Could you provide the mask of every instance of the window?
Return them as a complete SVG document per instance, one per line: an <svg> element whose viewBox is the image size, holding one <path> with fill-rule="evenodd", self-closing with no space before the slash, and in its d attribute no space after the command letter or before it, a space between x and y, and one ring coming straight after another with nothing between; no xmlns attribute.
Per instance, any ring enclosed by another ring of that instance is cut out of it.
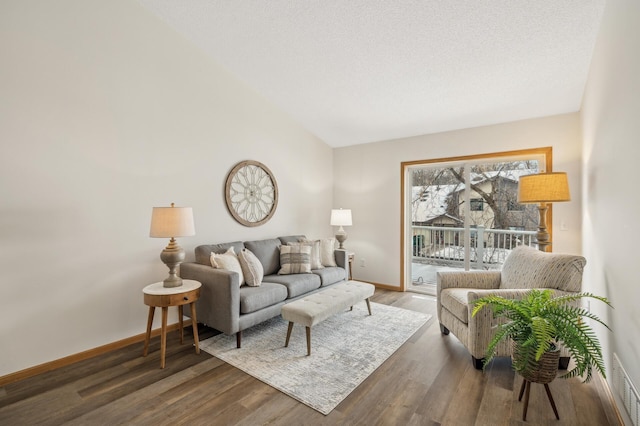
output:
<svg viewBox="0 0 640 426"><path fill-rule="evenodd" d="M434 268L489 269L499 269L509 251L519 244L533 245L539 217L536 206L519 204L517 200L518 182L521 176L551 169L551 147L458 157L411 161L402 163L401 185L403 193L401 209L402 226L401 287L435 294L435 283L427 283L434 288L426 288L427 271ZM417 253L412 239L413 235L424 235L424 244ZM420 282L421 287L414 287L416 282Z"/></svg>
<svg viewBox="0 0 640 426"><path fill-rule="evenodd" d="M484 209L484 200L481 198L472 198L474 199L470 199L470 210L473 211L483 211Z"/></svg>

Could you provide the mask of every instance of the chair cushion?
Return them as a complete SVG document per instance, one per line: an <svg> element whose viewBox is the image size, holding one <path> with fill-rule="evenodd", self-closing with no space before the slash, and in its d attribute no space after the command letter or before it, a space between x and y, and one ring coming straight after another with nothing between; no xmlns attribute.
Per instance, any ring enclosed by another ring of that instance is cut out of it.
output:
<svg viewBox="0 0 640 426"><path fill-rule="evenodd" d="M293 298L314 290L320 287L321 283L320 277L318 275L309 273L309 274L274 275L272 275L263 277L263 284L266 282L278 283L286 287L288 292L288 298Z"/></svg>
<svg viewBox="0 0 640 426"><path fill-rule="evenodd" d="M575 255L549 253L543 252L527 246L520 246L512 251L505 261L502 269L500 288L513 289L549 288L572 292L580 292L583 272L586 261L584 257Z"/></svg>
<svg viewBox="0 0 640 426"><path fill-rule="evenodd" d="M244 286L240 288L240 312L243 314L251 313L283 301L287 298L287 290L285 286L279 284L263 282L260 287L254 287Z"/></svg>
<svg viewBox="0 0 640 426"><path fill-rule="evenodd" d="M448 288L441 291L440 296L441 305L462 322L468 324L469 319L468 318L469 314L468 305L468 292L476 290L477 289L461 288Z"/></svg>

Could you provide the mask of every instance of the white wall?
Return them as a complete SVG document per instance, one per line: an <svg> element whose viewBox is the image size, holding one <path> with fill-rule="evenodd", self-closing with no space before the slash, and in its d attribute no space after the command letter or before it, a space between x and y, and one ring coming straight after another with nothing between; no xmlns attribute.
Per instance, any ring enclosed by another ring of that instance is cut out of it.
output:
<svg viewBox="0 0 640 426"><path fill-rule="evenodd" d="M355 251L354 278L396 287L400 287L400 253L401 163L408 161L453 157L550 146L553 147L553 170L568 172L572 201L567 203L558 203L553 206L554 252L581 253L581 153L579 119L578 113L555 116L402 139L342 148L334 150L334 203L335 207L352 208L353 226L348 229L347 249ZM568 231L560 231L560 222L567 224ZM361 261L364 257L366 266L361 268Z"/></svg>
<svg viewBox="0 0 640 426"><path fill-rule="evenodd" d="M148 238L151 206L193 206L197 236L178 240L193 260L193 249L197 244L264 238L300 232L314 237L330 235L329 216L332 205L332 150L246 88L134 1L44 1L6 0L0 4L0 133L2 152L0 159L0 270L0 376L144 332L148 308L143 304L141 288L168 275L158 256L168 241ZM273 219L261 227L248 229L236 223L225 209L223 193L224 181L233 164L249 158L263 162L274 172L280 191L280 203Z"/></svg>
<svg viewBox="0 0 640 426"><path fill-rule="evenodd" d="M582 110L583 154L583 205L584 209L583 230L583 249L588 261L584 289L608 297L614 306L613 310L592 302L592 310L606 320L615 333L600 330L599 336L604 345L608 368L610 373L612 353L616 352L636 387L640 387L640 311L638 307L640 296L640 285L638 268L640 236L638 217L640 210L640 197L637 182L638 165L640 160L640 77L640 3L636 0L619 0L607 2L591 68Z"/></svg>

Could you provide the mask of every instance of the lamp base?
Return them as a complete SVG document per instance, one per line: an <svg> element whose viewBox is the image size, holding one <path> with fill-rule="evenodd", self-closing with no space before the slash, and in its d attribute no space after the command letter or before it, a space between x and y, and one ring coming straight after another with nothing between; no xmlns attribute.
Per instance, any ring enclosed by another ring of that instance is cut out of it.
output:
<svg viewBox="0 0 640 426"><path fill-rule="evenodd" d="M548 203L541 203L538 205L539 213L539 227L536 236L539 251L547 252L547 247L551 245L550 237L547 230L546 219L548 207Z"/></svg>
<svg viewBox="0 0 640 426"><path fill-rule="evenodd" d="M340 232L336 233L335 237L336 239L339 243L339 249L344 249L344 245L343 244L345 240L346 242L347 237L347 233L343 231L344 232Z"/></svg>
<svg viewBox="0 0 640 426"><path fill-rule="evenodd" d="M176 275L171 275L163 281L163 287L167 288L178 287L183 285L183 281L182 278L181 278Z"/></svg>
<svg viewBox="0 0 640 426"><path fill-rule="evenodd" d="M171 238L170 242L166 248L161 252L160 259L166 264L169 269L169 277L163 281L163 287L180 287L183 283L182 279L177 275L176 270L179 264L183 262L185 258L185 252L176 242L174 238Z"/></svg>

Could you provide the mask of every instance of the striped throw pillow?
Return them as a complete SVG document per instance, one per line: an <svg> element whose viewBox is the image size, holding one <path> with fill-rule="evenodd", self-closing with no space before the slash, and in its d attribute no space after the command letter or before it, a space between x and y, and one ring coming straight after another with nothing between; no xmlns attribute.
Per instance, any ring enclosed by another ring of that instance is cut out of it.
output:
<svg viewBox="0 0 640 426"><path fill-rule="evenodd" d="M282 245L280 248L280 264L281 268L277 274L282 275L304 273L311 273L311 246L300 245L294 246Z"/></svg>

